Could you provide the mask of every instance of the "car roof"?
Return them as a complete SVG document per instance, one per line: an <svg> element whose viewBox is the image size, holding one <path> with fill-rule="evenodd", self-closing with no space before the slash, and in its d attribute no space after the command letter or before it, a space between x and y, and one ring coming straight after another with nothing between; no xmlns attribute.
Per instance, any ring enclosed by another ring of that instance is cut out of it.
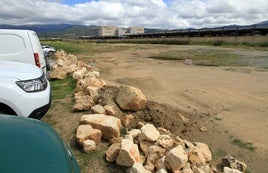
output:
<svg viewBox="0 0 268 173"><path fill-rule="evenodd" d="M71 169L68 157L68 154L66 150L63 142L52 128L46 124L34 119L27 118L14 116L4 115L0 114L0 134L1 138L0 147L0 165L0 172L4 172L15 173L19 172L36 173L60 172L69 173Z"/></svg>

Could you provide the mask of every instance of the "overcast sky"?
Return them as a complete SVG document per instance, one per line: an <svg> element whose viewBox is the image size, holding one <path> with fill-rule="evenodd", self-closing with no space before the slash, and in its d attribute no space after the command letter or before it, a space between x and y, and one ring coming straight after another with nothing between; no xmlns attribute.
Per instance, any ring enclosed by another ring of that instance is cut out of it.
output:
<svg viewBox="0 0 268 173"><path fill-rule="evenodd" d="M241 25L252 24L268 20L268 0L0 0L0 24L11 24L15 25L36 24L60 24L64 23L71 24L94 25L108 25L128 27L131 26L136 26L148 28L175 29L195 28L212 27L235 24Z"/></svg>

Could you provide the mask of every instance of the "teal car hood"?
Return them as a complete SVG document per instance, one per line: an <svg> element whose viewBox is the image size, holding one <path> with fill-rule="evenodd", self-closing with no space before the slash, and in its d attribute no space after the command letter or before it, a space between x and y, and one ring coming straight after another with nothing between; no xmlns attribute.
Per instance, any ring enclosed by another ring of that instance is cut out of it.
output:
<svg viewBox="0 0 268 173"><path fill-rule="evenodd" d="M0 172L17 173L74 173L78 173L79 169L75 159L67 148L62 140L52 128L44 123L40 121L32 119L21 117L10 116L4 115L0 115L0 166Z"/></svg>

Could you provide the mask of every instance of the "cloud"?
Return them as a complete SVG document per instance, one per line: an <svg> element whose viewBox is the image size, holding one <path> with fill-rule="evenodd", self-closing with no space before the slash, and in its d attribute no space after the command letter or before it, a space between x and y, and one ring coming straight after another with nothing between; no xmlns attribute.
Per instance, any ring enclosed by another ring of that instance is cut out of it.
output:
<svg viewBox="0 0 268 173"><path fill-rule="evenodd" d="M234 24L251 24L263 21L268 19L268 0L180 0L93 0L89 0L84 3L80 3L72 5L64 4L65 0L0 0L0 24L7 24L21 25L26 24L49 24L66 23L73 24L96 25L132 26L138 26L150 28L154 28L173 29L193 27L196 28L211 27Z"/></svg>

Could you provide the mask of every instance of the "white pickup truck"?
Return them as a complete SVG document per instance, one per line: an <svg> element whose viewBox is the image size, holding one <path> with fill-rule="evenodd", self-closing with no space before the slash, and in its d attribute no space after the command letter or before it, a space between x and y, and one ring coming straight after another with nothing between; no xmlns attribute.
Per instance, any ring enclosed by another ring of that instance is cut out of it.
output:
<svg viewBox="0 0 268 173"><path fill-rule="evenodd" d="M50 84L46 77L44 73L41 69L34 65L12 61L0 60L0 113L15 115L33 118L40 119L43 117L50 107L51 99L51 91Z"/></svg>

